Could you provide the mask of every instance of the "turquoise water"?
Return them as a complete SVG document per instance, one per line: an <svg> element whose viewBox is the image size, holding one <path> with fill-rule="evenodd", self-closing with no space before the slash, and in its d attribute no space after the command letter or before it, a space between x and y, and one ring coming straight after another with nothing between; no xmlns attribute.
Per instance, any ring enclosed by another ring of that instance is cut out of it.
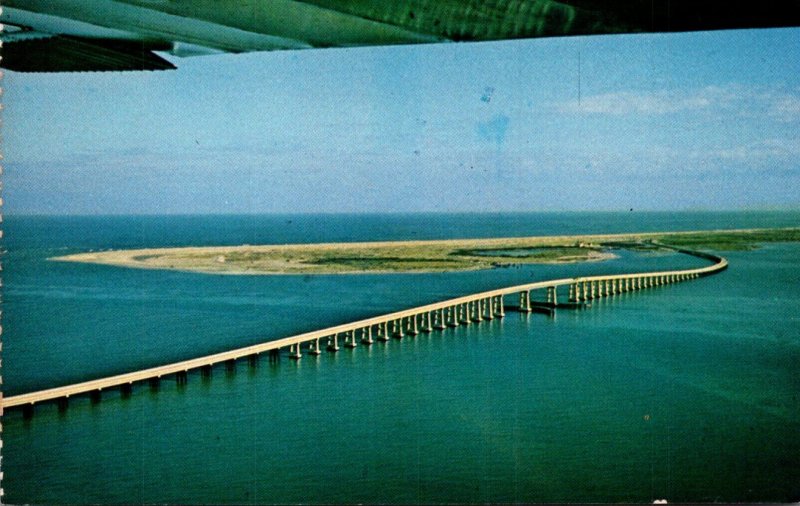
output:
<svg viewBox="0 0 800 506"><path fill-rule="evenodd" d="M559 311L554 318L510 312L505 319L294 361L239 363L232 372L217 366L209 379L191 372L186 387L164 379L158 392L138 384L129 399L112 390L95 406L86 398L73 399L64 413L51 404L39 406L30 421L12 409L3 419L3 486L6 503L179 503L653 501L783 501L800 499L800 429L798 402L800 245L772 244L752 252L726 252L732 266L720 275L597 302L582 311ZM798 225L800 213L569 214L368 216L8 218L4 226L3 387L7 395L191 357L493 287L564 276L702 265L702 261L680 255L620 252L616 260L592 264L526 267L449 274L247 277L206 275L47 262L46 257L91 249L157 246L499 236Z"/></svg>

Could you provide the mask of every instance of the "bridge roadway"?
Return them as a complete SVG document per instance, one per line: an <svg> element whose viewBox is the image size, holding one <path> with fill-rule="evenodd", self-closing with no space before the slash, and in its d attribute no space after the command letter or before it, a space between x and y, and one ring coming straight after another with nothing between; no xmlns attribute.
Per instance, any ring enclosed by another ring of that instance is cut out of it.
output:
<svg viewBox="0 0 800 506"><path fill-rule="evenodd" d="M569 286L569 301L579 303L616 294L693 279L719 272L728 266L727 259L706 253L676 248L670 248L682 253L713 261L712 265L695 269L569 278L541 281L487 291L451 299L279 339L196 358L122 374L3 398L2 409L18 406L32 414L33 404L55 400L65 407L70 396L89 393L99 396L100 391L118 386L129 394L134 383L146 381L158 381L162 376L175 375L178 382L185 381L187 371L199 369L207 371L214 365L289 347L291 358L299 359L302 355L301 344L309 343L308 354L320 354L320 340L327 338L328 351L339 350L339 336L344 335L345 346L356 347L356 331L360 331L362 344L373 344L373 329L380 340L432 331L504 316L504 296L519 294L519 311L528 312L532 311L531 290L547 290L547 300L544 304L554 308L559 306L558 287Z"/></svg>

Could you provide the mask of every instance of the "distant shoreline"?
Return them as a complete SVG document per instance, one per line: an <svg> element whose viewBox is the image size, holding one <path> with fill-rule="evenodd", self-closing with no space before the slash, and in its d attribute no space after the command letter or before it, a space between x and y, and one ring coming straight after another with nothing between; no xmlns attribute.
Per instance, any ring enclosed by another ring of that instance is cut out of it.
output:
<svg viewBox="0 0 800 506"><path fill-rule="evenodd" d="M301 244L220 246L169 248L152 248L81 253L50 258L54 261L88 263L132 268L172 270L214 274L250 275L311 274L418 273L482 270L529 264L546 264L602 261L617 257L607 250L611 247L634 247L637 242L656 241L671 245L718 250L741 250L755 248L759 242L800 242L800 228L778 228L774 229L754 229L545 236L497 238Z"/></svg>

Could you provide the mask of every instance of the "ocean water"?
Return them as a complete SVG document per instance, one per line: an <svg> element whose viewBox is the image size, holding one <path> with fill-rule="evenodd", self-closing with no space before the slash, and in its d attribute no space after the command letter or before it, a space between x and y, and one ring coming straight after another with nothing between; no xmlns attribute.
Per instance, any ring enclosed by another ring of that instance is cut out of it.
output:
<svg viewBox="0 0 800 506"><path fill-rule="evenodd" d="M220 365L208 379L192 372L185 387L165 378L157 392L138 384L129 398L109 390L98 405L77 397L63 413L54 404L39 405L30 420L14 409L3 414L2 482L6 503L341 503L609 501L797 501L800 497L800 378L796 373L800 362L800 244L775 243L753 251L724 253L732 265L720 275L600 301L578 311L559 310L554 317L508 313L505 319L299 360L241 362L231 371ZM565 276L696 266L704 261L676 254L618 252L618 258L600 263L525 267L464 273L313 276L222 276L49 262L51 256L106 248L508 236L800 225L799 212L745 213L583 213L486 215L386 215L126 217L8 217L4 223L3 290L3 392L11 395L196 356L495 287Z"/></svg>

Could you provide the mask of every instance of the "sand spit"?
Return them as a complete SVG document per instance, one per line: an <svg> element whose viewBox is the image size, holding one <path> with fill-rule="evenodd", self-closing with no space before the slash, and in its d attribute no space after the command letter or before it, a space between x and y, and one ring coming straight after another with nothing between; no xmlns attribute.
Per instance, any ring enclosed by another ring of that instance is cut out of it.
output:
<svg viewBox="0 0 800 506"><path fill-rule="evenodd" d="M607 260L616 256L607 250L607 243L656 240L670 244L726 249L748 249L755 242L800 240L800 228L787 229L759 229L593 235L519 237L509 238L432 240L274 245L253 245L139 249L82 253L51 258L56 261L89 263L134 268L163 269L220 274L330 274L461 271L509 267L515 265L537 263L565 263Z"/></svg>

